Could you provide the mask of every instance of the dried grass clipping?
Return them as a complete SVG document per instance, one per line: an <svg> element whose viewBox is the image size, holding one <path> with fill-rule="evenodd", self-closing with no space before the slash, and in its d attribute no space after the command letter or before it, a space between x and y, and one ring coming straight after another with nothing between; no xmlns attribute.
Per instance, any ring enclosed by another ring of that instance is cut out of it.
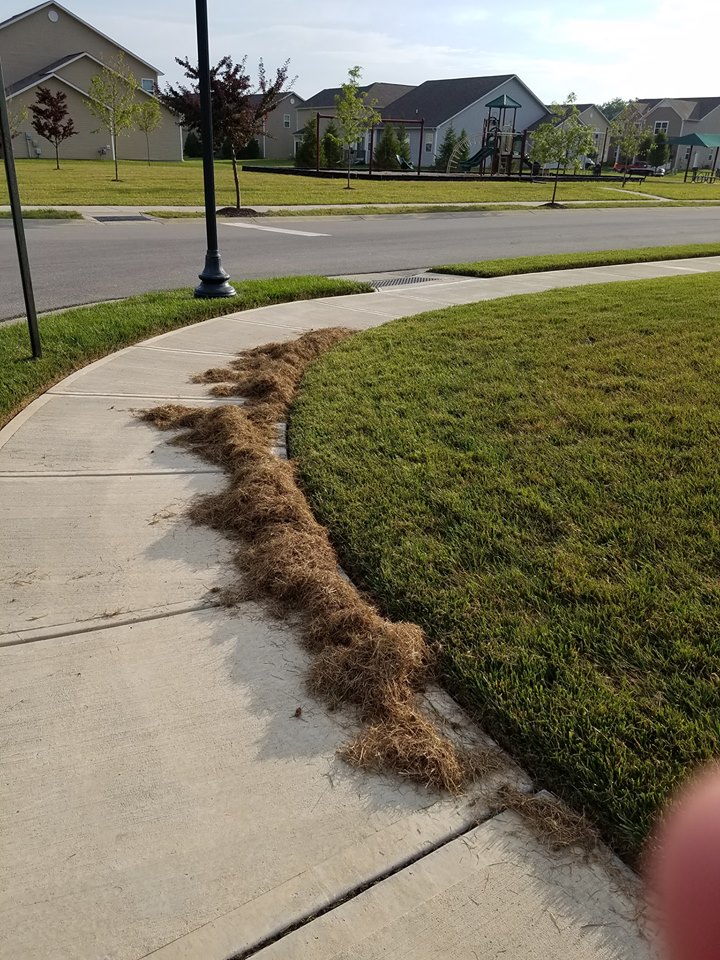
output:
<svg viewBox="0 0 720 960"><path fill-rule="evenodd" d="M352 704L364 724L359 735L340 752L350 764L367 769L392 772L436 788L456 791L472 779L477 768L470 753L455 745L418 707L418 695L431 676L436 657L418 626L387 621L344 577L325 529L317 522L296 482L293 466L270 452L277 424L283 421L306 369L322 352L352 336L350 329L334 328L307 333L292 342L272 344L246 351L225 368L215 368L196 378L196 382L212 384L211 393L219 397L243 397L246 402L198 409L169 404L140 414L140 418L163 430L181 430L175 441L223 468L230 476L225 490L199 499L190 510L193 521L209 525L244 544L234 557L246 585L225 591L226 602L260 598L287 612L300 614L304 641L314 656L309 679L310 688L333 708Z"/></svg>

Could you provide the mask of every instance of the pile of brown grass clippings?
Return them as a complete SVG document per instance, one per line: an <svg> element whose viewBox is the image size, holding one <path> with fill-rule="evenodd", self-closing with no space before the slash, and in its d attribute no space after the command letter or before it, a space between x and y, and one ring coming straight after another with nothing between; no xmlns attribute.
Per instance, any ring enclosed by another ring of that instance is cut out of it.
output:
<svg viewBox="0 0 720 960"><path fill-rule="evenodd" d="M418 695L432 675L436 657L419 626L385 620L343 575L325 529L317 522L296 481L293 465L270 452L277 424L284 421L306 368L324 351L352 336L350 329L334 328L307 333L295 340L256 348L243 353L226 368L208 370L195 381L211 384L214 397L245 397L245 405L231 404L202 409L168 405L141 413L141 418L164 430L181 430L177 442L223 468L230 477L225 490L199 499L190 510L193 521L208 525L243 543L234 560L243 576L239 586L225 591L224 600L231 604L246 599L263 599L284 612L300 614L304 641L314 657L309 678L310 689L334 708L349 704L357 708L362 724L361 733L340 752L350 764L367 769L389 771L436 788L456 791L471 780L482 764L479 755L456 745L419 708Z"/></svg>
<svg viewBox="0 0 720 960"><path fill-rule="evenodd" d="M560 850L578 846L588 854L596 849L600 841L599 833L592 823L581 813L573 810L559 799L546 793L534 794L526 794L511 785L504 785L496 792L495 803L497 811L509 809L521 815L535 831L539 837L553 849Z"/></svg>

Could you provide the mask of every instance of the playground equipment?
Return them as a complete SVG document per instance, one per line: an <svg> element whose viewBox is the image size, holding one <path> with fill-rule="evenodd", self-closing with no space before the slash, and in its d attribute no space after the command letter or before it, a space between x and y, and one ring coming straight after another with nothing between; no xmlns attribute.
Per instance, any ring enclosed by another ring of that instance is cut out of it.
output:
<svg viewBox="0 0 720 960"><path fill-rule="evenodd" d="M419 141L420 143L416 170L412 164L399 157L400 169L404 171L414 171L419 176L421 172L425 122L423 117L416 120L408 120L388 117L383 119L381 123L388 123L398 125L419 127L420 133ZM320 154L321 119L333 120L337 118L333 115L324 115L317 112L316 117L316 173L320 172L319 158ZM372 176L373 172L374 150L374 145L376 126L370 127L368 176Z"/></svg>
<svg viewBox="0 0 720 960"><path fill-rule="evenodd" d="M487 104L488 115L484 121L482 133L474 138L463 137L454 148L448 163L446 172L451 173L456 171L468 173L477 167L479 175L483 176L490 160L490 175L502 173L508 176L513 174L513 166L517 165L516 174L521 176L526 166L532 170L532 164L527 153L527 131L520 132L515 130L517 111L522 105L505 94ZM479 142L479 149L466 159L460 159L461 155Z"/></svg>

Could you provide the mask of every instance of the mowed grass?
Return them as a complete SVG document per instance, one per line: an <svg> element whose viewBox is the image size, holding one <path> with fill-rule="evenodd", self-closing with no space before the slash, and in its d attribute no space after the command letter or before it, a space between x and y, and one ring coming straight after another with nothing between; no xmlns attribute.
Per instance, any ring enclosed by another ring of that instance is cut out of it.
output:
<svg viewBox="0 0 720 960"><path fill-rule="evenodd" d="M43 209L34 209L30 210L24 209L22 212L23 219L82 219L81 214L75 210L67 209L61 210L49 208ZM13 214L9 211L0 211L0 219L11 219Z"/></svg>
<svg viewBox="0 0 720 960"><path fill-rule="evenodd" d="M147 163L120 160L120 183L113 183L114 167L109 161L63 161L59 172L50 160L18 160L16 164L22 203L32 205L143 205L149 209L157 205L203 205L202 162L194 160L181 163ZM552 184L506 183L478 179L468 182L423 182L411 177L404 182L354 180L352 190L346 190L344 179L321 179L265 173L241 172L242 202L248 205L366 203L426 203L530 201L548 201L552 193ZM613 197L597 183L560 184L559 200L609 200ZM215 166L218 207L234 204L234 189L230 162L219 161ZM3 176L0 180L0 203L8 203Z"/></svg>
<svg viewBox="0 0 720 960"><path fill-rule="evenodd" d="M691 173L686 184L684 181L684 172L655 178L648 178L641 184L629 184L626 188L675 200L720 200L720 178L713 183L691 183Z"/></svg>
<svg viewBox="0 0 720 960"><path fill-rule="evenodd" d="M720 754L720 276L706 275L557 291L432 312L364 332L326 355L308 372L290 419L290 447L316 514L328 525L345 569L394 618L418 622L443 646L442 677L449 690L545 785L591 814L620 853L635 858L660 806L693 767Z"/></svg>
<svg viewBox="0 0 720 960"><path fill-rule="evenodd" d="M675 259L688 259L713 256L720 256L720 243L710 243L594 251L563 254L551 254L440 265L430 268L433 272L447 274L487 278L536 272L641 262L651 262Z"/></svg>
<svg viewBox="0 0 720 960"><path fill-rule="evenodd" d="M213 317L276 303L370 291L369 285L320 277L299 276L287 278L242 281L235 284L237 297L225 299L194 299L190 289L153 293L90 307L80 307L39 318L39 324L44 356L36 362L31 359L27 325L23 322L0 326L0 428L31 400L63 377L91 362L130 344L167 331Z"/></svg>

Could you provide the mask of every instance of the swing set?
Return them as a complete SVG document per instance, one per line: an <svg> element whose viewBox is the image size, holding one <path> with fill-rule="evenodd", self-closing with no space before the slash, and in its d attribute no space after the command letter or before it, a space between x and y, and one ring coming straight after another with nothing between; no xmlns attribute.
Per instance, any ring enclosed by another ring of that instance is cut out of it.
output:
<svg viewBox="0 0 720 960"><path fill-rule="evenodd" d="M419 177L421 172L422 156L424 141L424 133L425 123L424 119L414 120L407 120L387 117L382 119L382 124L395 124L415 126L420 128L420 139L416 172ZM338 119L333 115L324 115L317 112L316 117L316 173L320 173L320 128L322 119L334 120ZM372 176L373 172L374 150L374 142L376 125L372 125L370 129L368 176ZM413 166L408 165L411 171Z"/></svg>

